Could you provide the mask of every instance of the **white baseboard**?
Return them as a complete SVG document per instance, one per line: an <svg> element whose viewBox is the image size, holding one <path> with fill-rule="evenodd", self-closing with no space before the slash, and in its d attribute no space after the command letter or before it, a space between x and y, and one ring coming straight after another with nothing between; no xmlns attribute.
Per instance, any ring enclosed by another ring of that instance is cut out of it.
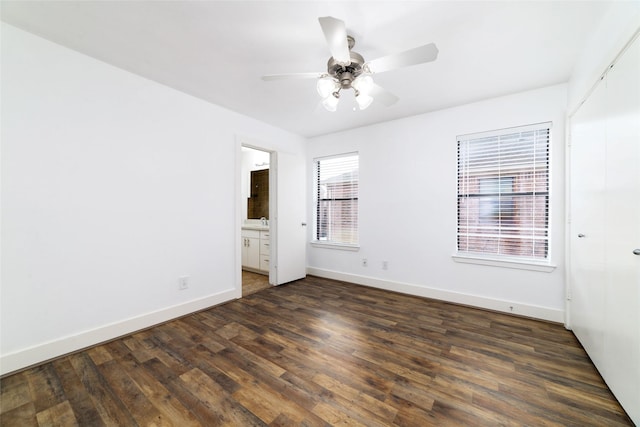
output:
<svg viewBox="0 0 640 427"><path fill-rule="evenodd" d="M323 269L312 267L307 267L307 273L315 276L343 281L381 289L417 296L486 309L558 323L564 323L564 312L561 310L484 297L431 288L414 284L403 283Z"/></svg>
<svg viewBox="0 0 640 427"><path fill-rule="evenodd" d="M138 331L201 310L238 298L238 291L234 289L194 300L110 324L74 335L65 337L52 341L0 356L0 375L5 375L61 356L70 353Z"/></svg>
<svg viewBox="0 0 640 427"><path fill-rule="evenodd" d="M238 291L234 289L224 292L145 314L53 341L0 356L0 375L4 375L104 342L207 308L238 298ZM564 323L564 312L560 310L465 294L406 283L397 282L312 267L307 267L307 273L311 275L363 285L376 288L481 308L559 323Z"/></svg>

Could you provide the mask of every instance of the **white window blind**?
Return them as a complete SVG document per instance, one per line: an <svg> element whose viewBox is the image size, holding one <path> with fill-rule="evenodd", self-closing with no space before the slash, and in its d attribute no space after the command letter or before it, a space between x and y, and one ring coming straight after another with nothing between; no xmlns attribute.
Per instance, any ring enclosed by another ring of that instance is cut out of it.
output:
<svg viewBox="0 0 640 427"><path fill-rule="evenodd" d="M316 200L314 241L343 245L356 245L358 241L358 190L359 160L357 152L338 156L318 159L314 159L315 167L315 196Z"/></svg>
<svg viewBox="0 0 640 427"><path fill-rule="evenodd" d="M548 259L549 245L549 161L550 123L540 124L458 137L458 172L457 249L460 254L480 254L484 256L529 259L538 261Z"/></svg>

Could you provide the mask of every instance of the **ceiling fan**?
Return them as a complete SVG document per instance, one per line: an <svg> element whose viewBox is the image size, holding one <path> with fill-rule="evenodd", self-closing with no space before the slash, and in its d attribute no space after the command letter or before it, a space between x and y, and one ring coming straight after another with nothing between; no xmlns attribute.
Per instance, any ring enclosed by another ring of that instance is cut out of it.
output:
<svg viewBox="0 0 640 427"><path fill-rule="evenodd" d="M326 39L332 56L328 62L326 72L301 73L266 75L261 78L266 81L285 79L317 78L317 92L322 99L322 104L328 111L336 111L340 96L340 91L344 89L354 89L359 109L364 110L373 102L374 98L386 106L392 106L399 98L373 82L372 75L404 67L433 61L437 58L438 52L436 45L432 43L402 52L385 56L371 61L366 61L359 53L352 51L355 41L353 37L348 35L344 21L328 16L318 18L321 27Z"/></svg>

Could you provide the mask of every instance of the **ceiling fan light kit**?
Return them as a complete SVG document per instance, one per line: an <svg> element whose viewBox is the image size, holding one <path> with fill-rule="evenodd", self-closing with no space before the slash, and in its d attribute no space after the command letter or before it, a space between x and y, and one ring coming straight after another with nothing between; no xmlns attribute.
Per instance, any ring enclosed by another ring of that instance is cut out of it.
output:
<svg viewBox="0 0 640 427"><path fill-rule="evenodd" d="M370 106L373 101L373 97L369 95L366 95L360 94L356 96L356 101L361 111L362 110L363 110Z"/></svg>
<svg viewBox="0 0 640 427"><path fill-rule="evenodd" d="M319 78L317 82L317 89L318 93L322 99L332 95L332 94L340 89L339 83L334 79L328 76L324 76Z"/></svg>
<svg viewBox="0 0 640 427"><path fill-rule="evenodd" d="M438 50L433 43L366 62L362 55L351 50L355 44L355 39L346 33L346 26L343 21L332 17L322 17L318 19L328 44L332 57L328 60L326 73L305 73L262 76L263 80L267 81L288 78L317 78L316 89L322 100L322 104L327 110L332 112L336 111L340 96L340 91L344 89L354 89L356 101L361 111L368 108L375 99L387 106L395 104L398 100L396 96L375 84L371 75L377 72L383 72L412 65L433 61L437 58Z"/></svg>
<svg viewBox="0 0 640 427"><path fill-rule="evenodd" d="M332 112L336 111L339 100L339 92L335 92L326 97L322 100L322 104L327 110Z"/></svg>

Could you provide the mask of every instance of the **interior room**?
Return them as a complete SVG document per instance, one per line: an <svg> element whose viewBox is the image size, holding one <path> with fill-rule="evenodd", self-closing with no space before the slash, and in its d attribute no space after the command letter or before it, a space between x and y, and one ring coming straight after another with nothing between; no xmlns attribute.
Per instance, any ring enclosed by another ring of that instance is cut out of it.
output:
<svg viewBox="0 0 640 427"><path fill-rule="evenodd" d="M269 287L270 254L269 205L269 175L270 153L265 151L243 146L242 151L241 182L242 200L242 294L244 296Z"/></svg>
<svg viewBox="0 0 640 427"><path fill-rule="evenodd" d="M640 419L640 3L636 1L174 1L1 1L0 136L0 425L639 425Z"/></svg>

